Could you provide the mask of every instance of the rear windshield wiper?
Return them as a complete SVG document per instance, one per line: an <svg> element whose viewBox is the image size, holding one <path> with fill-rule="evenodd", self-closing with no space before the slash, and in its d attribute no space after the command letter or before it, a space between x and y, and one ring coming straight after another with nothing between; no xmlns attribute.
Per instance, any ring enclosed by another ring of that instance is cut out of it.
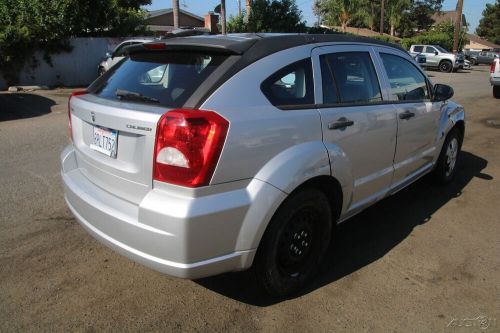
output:
<svg viewBox="0 0 500 333"><path fill-rule="evenodd" d="M139 93L125 90L121 89L116 89L115 95L121 99L133 100L151 103L159 103L161 102L157 99L151 97L145 96Z"/></svg>

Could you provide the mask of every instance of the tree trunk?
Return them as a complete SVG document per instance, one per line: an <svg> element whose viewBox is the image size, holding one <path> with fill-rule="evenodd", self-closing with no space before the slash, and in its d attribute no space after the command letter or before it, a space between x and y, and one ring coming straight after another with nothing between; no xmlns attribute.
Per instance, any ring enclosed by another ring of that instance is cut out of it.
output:
<svg viewBox="0 0 500 333"><path fill-rule="evenodd" d="M226 7L225 0L221 0L221 26L222 34L225 35L226 33Z"/></svg>
<svg viewBox="0 0 500 333"><path fill-rule="evenodd" d="M390 34L391 36L395 36L395 28L394 24L391 24L390 30Z"/></svg>
<svg viewBox="0 0 500 333"><path fill-rule="evenodd" d="M179 27L179 0L172 0L173 15L174 27L176 29L180 28Z"/></svg>
<svg viewBox="0 0 500 333"><path fill-rule="evenodd" d="M342 30L342 32L345 32L343 33L347 32L347 22L343 21L341 24Z"/></svg>
<svg viewBox="0 0 500 333"><path fill-rule="evenodd" d="M252 6L252 0L246 0L246 19L248 20L251 10Z"/></svg>

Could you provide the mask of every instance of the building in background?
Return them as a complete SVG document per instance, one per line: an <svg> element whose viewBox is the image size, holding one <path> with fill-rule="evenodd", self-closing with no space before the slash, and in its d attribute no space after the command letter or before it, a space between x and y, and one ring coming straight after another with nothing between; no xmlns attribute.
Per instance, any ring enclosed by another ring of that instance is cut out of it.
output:
<svg viewBox="0 0 500 333"><path fill-rule="evenodd" d="M488 50L499 49L500 45L490 42L476 35L472 34L467 34L467 38L469 39L469 43L463 47L467 50L477 51Z"/></svg>
<svg viewBox="0 0 500 333"><path fill-rule="evenodd" d="M147 12L146 24L148 30L153 31L157 35L161 35L167 32L174 30L173 14L173 10L171 7L166 9L155 10ZM180 9L179 12L179 27L205 27L205 19L192 13L188 12L184 10Z"/></svg>

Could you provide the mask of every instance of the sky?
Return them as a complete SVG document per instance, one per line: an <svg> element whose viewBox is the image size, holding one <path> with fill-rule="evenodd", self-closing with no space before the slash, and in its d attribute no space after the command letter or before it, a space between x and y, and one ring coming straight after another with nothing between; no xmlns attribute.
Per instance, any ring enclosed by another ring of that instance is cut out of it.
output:
<svg viewBox="0 0 500 333"><path fill-rule="evenodd" d="M495 0L464 0L463 12L470 25L469 32L473 33L478 25L486 4L495 2ZM204 16L209 11L214 9L216 5L220 3L220 0L179 0L180 2L181 9L191 12L200 16ZM312 12L312 4L314 0L296 0L297 5L302 12L303 19L307 21L308 25L312 25L316 20ZM149 10L171 8L172 0L152 0L152 4L145 8ZM238 8L238 0L226 0L226 5L228 13L228 16L237 14ZM445 0L443 6L443 10L451 10L455 9L457 1L455 0ZM242 8L244 8L245 0L241 0Z"/></svg>

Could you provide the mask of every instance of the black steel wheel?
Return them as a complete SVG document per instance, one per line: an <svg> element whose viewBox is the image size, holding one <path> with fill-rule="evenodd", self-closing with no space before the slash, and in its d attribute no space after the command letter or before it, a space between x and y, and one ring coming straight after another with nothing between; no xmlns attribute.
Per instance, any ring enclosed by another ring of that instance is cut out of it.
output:
<svg viewBox="0 0 500 333"><path fill-rule="evenodd" d="M272 219L264 235L256 255L254 263L254 269L258 280L266 293L275 296L283 296L291 294L303 288L316 274L329 246L332 232L332 213L330 204L323 192L313 188L308 188L292 194L280 207Z"/></svg>

